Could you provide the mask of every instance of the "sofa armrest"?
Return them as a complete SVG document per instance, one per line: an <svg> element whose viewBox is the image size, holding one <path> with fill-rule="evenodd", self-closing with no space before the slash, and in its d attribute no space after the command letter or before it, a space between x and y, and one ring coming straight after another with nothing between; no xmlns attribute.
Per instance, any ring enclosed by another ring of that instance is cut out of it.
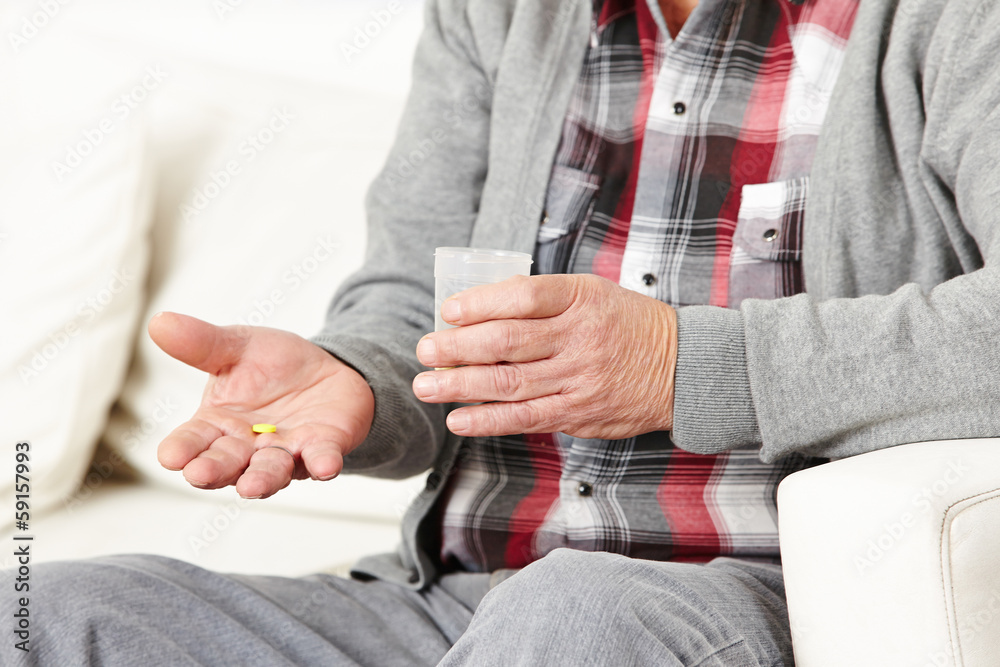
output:
<svg viewBox="0 0 1000 667"><path fill-rule="evenodd" d="M973 439L905 445L837 461L790 475L778 489L780 543L796 663L800 667L863 665L966 666L995 665L1000 646L1000 439Z"/></svg>

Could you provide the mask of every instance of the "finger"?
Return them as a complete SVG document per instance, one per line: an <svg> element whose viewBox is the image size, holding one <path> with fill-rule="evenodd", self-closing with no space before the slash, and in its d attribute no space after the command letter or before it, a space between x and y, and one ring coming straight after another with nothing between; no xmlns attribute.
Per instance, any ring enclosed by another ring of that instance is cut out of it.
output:
<svg viewBox="0 0 1000 667"><path fill-rule="evenodd" d="M519 320L507 319L451 329L429 334L418 343L416 350L417 356L421 363L429 367L447 367L460 365L494 363L502 361L511 362L527 362L551 357L559 348L553 326L547 320Z"/></svg>
<svg viewBox="0 0 1000 667"><path fill-rule="evenodd" d="M197 411L192 419L180 425L164 438L158 447L157 455L161 465L170 470L180 470L200 454L208 449L218 439L225 435L231 435L245 438L251 436L250 425L243 420L222 409L203 407Z"/></svg>
<svg viewBox="0 0 1000 667"><path fill-rule="evenodd" d="M569 412L567 401L562 394L554 394L527 401L515 402L500 402L464 407L452 411L447 418L447 427L456 435L476 437L511 435L523 433L544 433L562 431L566 426L564 419Z"/></svg>
<svg viewBox="0 0 1000 667"><path fill-rule="evenodd" d="M265 498L288 486L292 479L296 466L296 458L290 451L278 445L270 445L258 450L251 456L245 471L239 478L236 484L236 490L243 498Z"/></svg>
<svg viewBox="0 0 1000 667"><path fill-rule="evenodd" d="M257 449L248 437L225 435L213 441L210 447L200 454L183 468L183 474L186 480L193 485L202 488L218 488L234 484L246 468L251 457Z"/></svg>
<svg viewBox="0 0 1000 667"><path fill-rule="evenodd" d="M498 364L467 366L440 371L430 371L417 375L413 382L413 392L420 400L430 403L501 401L522 401L558 393L563 390L562 377L547 369L551 365L540 362L519 364Z"/></svg>
<svg viewBox="0 0 1000 667"><path fill-rule="evenodd" d="M343 467L343 452L348 441L348 435L339 429L331 426L322 426L314 424L308 424L294 429L287 435L286 439L300 455L301 463L298 477L309 477L323 481L329 480L339 475Z"/></svg>
<svg viewBox="0 0 1000 667"><path fill-rule="evenodd" d="M247 338L241 327L219 327L190 316L168 312L162 312L154 316L150 321L147 328L151 338L164 352L178 360L215 376L222 370L238 362L246 346Z"/></svg>
<svg viewBox="0 0 1000 667"><path fill-rule="evenodd" d="M223 435L222 430L214 424L202 419L193 419L174 429L159 445L157 451L157 457L160 464L169 470L181 470L191 461L208 448L212 442Z"/></svg>
<svg viewBox="0 0 1000 667"><path fill-rule="evenodd" d="M474 287L452 296L442 304L441 313L443 320L458 327L489 320L515 318L519 319L552 317L565 311L574 301L580 276L556 274L529 277L515 276L499 283Z"/></svg>
<svg viewBox="0 0 1000 667"><path fill-rule="evenodd" d="M302 458L308 475L314 479L325 481L335 478L339 475L343 467L343 457L339 448L331 444L325 443L317 443L305 447L302 452Z"/></svg>

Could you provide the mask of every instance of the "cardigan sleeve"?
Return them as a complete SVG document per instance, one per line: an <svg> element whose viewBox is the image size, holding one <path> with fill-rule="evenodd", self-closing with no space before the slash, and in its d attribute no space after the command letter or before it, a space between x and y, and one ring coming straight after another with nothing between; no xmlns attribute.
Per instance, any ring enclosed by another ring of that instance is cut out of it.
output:
<svg viewBox="0 0 1000 667"><path fill-rule="evenodd" d="M375 396L375 415L369 436L345 458L345 471L400 478L421 472L433 464L445 439L445 406L421 403L411 392L412 377L423 369L414 355L419 337L433 330L433 253L436 246L465 246L471 234L486 173L492 84L483 68L465 3L458 0L429 0L426 5L424 30L418 44L413 69L412 86L395 141L385 165L366 195L368 240L363 267L344 282L333 299L322 331L311 340L358 371L369 382Z"/></svg>

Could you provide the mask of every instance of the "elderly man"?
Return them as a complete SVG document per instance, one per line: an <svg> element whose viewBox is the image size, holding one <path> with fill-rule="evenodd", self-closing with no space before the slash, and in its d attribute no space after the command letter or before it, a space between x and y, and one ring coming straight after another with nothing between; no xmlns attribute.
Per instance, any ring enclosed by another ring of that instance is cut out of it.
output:
<svg viewBox="0 0 1000 667"><path fill-rule="evenodd" d="M159 460L200 488L234 484L243 497L268 497L296 478L332 479L342 471L401 477L432 468L426 488L405 517L400 550L360 562L351 580L325 576L291 579L221 575L166 559L128 557L39 568L38 585L61 604L38 615L35 658L63 666L89 658L101 664L542 664L773 665L793 662L777 544L775 488L786 474L821 461L918 440L995 435L1000 431L1000 375L981 371L1000 367L1000 280L993 265L996 225L1000 16L995 1L945 0L685 0L431 0L416 58L413 89L394 149L368 197L370 234L366 265L336 295L324 330L311 341L266 328L218 327L173 313L154 317L149 333L167 353L210 374L201 409L160 444ZM457 327L432 334L433 248L447 244L532 251L537 275L465 291L444 303L440 315ZM274 422L278 432L255 435L252 423Z"/></svg>

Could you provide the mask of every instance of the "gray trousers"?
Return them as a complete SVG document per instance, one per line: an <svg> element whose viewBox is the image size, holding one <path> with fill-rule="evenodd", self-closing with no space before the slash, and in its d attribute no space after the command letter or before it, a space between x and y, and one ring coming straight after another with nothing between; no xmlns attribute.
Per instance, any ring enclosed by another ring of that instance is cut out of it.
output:
<svg viewBox="0 0 1000 667"><path fill-rule="evenodd" d="M290 578L217 574L184 562L153 556L121 556L85 561L36 565L32 570L30 652L17 651L8 629L0 653L2 665L107 666L264 665L370 665L374 667L429 665L644 665L725 666L792 665L791 648L780 567L721 558L707 565L651 562L604 553L589 553L560 549L498 583L487 574L448 575L420 593L383 581L359 581L328 575ZM13 572L4 572L2 612L9 626L16 601Z"/></svg>

